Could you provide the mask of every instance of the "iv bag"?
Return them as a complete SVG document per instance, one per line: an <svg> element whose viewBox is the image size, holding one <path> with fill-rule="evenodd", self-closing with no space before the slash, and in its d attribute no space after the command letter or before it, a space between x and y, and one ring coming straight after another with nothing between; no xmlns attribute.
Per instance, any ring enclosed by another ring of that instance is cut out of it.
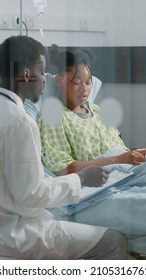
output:
<svg viewBox="0 0 146 280"><path fill-rule="evenodd" d="M40 14L44 13L44 8L48 7L47 6L47 0L33 0L34 2L34 7L37 8L38 14Z"/></svg>

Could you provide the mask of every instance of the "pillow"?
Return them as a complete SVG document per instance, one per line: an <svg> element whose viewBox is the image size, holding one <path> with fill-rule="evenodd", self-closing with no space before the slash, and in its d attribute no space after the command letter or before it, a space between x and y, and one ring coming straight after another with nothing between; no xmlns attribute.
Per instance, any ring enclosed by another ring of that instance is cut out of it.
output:
<svg viewBox="0 0 146 280"><path fill-rule="evenodd" d="M96 97L102 84L102 83L97 77L93 76L92 77L92 87L90 95L88 99L90 101L94 103Z"/></svg>
<svg viewBox="0 0 146 280"><path fill-rule="evenodd" d="M46 83L45 85L44 92L40 99L37 103L34 103L27 99L25 99L24 106L25 110L35 121L40 117L40 113L41 103L46 97L50 96L59 97L59 89L55 82L54 75L50 74L51 73L46 73L45 75L46 79ZM93 76L92 77L92 86L91 93L89 97L89 101L94 102L95 99L100 88L102 84L102 82L97 78Z"/></svg>

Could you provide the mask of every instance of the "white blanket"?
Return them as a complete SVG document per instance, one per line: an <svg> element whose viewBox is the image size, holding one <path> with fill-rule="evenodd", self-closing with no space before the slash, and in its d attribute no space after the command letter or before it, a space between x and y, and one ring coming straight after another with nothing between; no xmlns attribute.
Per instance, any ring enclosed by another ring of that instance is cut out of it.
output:
<svg viewBox="0 0 146 280"><path fill-rule="evenodd" d="M102 191L92 199L88 199L82 200L79 205L73 206L75 211L71 214L72 209L65 209L69 211L65 213L59 209L53 209L52 212L59 218L76 222L109 227L117 230L125 234L128 240L129 250L137 252L146 254L146 162L138 166L127 165L118 165L118 167L124 169L122 170L133 172L134 176L127 177L125 181L121 181L121 182L107 188ZM112 170L114 166L109 166ZM82 203L83 208L80 207Z"/></svg>

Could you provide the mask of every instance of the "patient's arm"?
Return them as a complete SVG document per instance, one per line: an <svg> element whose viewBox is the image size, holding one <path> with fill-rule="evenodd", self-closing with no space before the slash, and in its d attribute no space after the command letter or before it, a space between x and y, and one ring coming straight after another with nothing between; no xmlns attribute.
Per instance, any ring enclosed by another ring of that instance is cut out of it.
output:
<svg viewBox="0 0 146 280"><path fill-rule="evenodd" d="M62 170L55 173L58 176L64 175L66 174L75 173L83 169L84 168L89 167L94 165L97 166L104 166L112 164L120 164L124 163L138 165L144 162L145 162L145 155L146 149L139 149L135 150L131 150L123 153L119 155L103 158L95 159L97 160L81 161L74 161L66 168Z"/></svg>

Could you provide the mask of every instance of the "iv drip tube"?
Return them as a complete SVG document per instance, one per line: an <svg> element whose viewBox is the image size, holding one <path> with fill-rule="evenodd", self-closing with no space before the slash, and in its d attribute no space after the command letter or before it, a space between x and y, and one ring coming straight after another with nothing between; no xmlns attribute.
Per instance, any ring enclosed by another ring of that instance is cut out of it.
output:
<svg viewBox="0 0 146 280"><path fill-rule="evenodd" d="M34 4L34 6L37 10L37 11L39 22L40 35L41 35L43 42L44 46L45 44L44 40L43 25L43 16L44 10L47 6L47 0L33 0Z"/></svg>
<svg viewBox="0 0 146 280"><path fill-rule="evenodd" d="M44 39L43 36L44 38L43 29L43 16L44 10L47 6L47 0L33 0L34 4L34 7L37 8L37 11L39 19L40 32L43 39ZM20 17L19 21L20 25L20 35L22 35L22 22L23 24L22 15L22 0L20 0Z"/></svg>

